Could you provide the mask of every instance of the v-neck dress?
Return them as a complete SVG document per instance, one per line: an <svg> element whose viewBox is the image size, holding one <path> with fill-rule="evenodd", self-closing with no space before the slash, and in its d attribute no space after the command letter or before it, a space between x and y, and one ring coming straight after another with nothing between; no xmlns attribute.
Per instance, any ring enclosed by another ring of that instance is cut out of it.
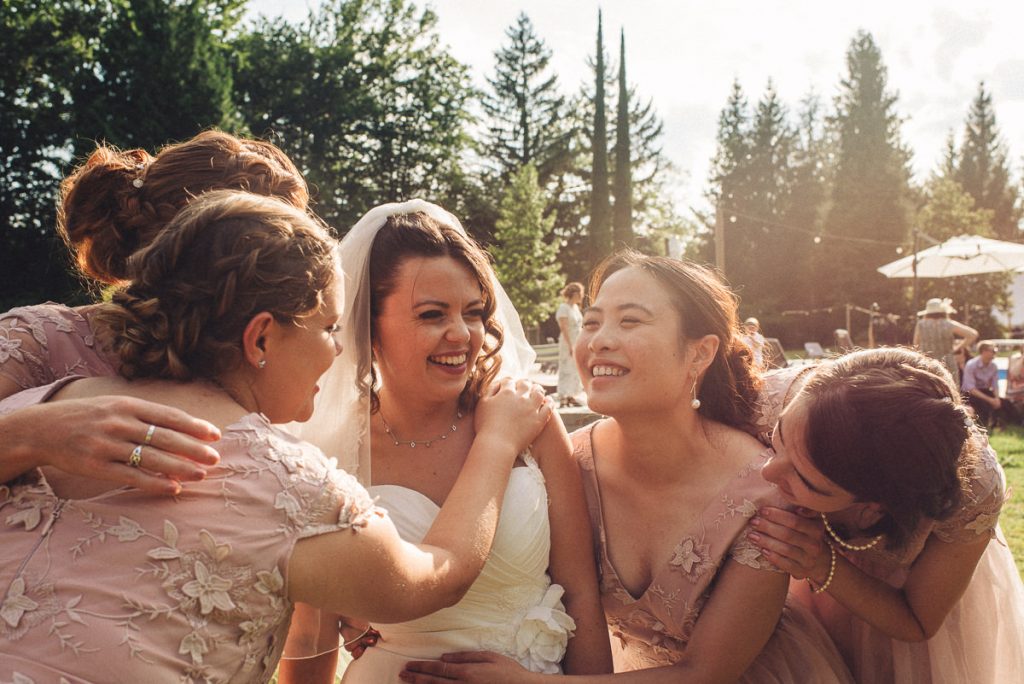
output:
<svg viewBox="0 0 1024 684"><path fill-rule="evenodd" d="M696 526L680 537L671 557L655 572L652 581L641 596L633 596L622 583L610 559L592 441L593 424L573 433L574 455L581 470L593 533L602 602L611 633L616 672L631 671L676 664L681 659L713 588L718 571L730 560L767 573L781 571L769 563L747 536L749 520L761 506L783 506L776 488L759 475L768 453L764 452L736 473L704 509ZM788 604L769 643L740 680L752 684L853 682L848 670L828 635L806 610ZM665 515L672 515L671 502L665 502Z"/></svg>

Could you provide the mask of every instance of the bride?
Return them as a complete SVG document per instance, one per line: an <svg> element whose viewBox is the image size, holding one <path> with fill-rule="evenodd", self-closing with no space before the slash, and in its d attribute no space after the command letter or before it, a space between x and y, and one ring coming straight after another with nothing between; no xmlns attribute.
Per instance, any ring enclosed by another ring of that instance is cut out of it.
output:
<svg viewBox="0 0 1024 684"><path fill-rule="evenodd" d="M491 269L486 253L468 237L457 219L439 207L419 200L374 208L345 236L341 248L346 284L345 348L350 352L329 370L314 419L299 430L331 455L358 455L359 462L343 464L358 475L393 519L402 538L419 540L430 526L457 477L474 440L472 415L482 387L498 374L523 377L533 357L517 316ZM610 672L610 654L589 540L579 536L589 528L581 481L563 425L554 419L517 464L509 483L492 552L478 580L458 604L418 620L396 624L374 624L381 638L346 669L345 684L395 682L408 659L434 659L451 650L491 650L503 653L534 672ZM298 660L290 665L288 679L309 681Z"/></svg>

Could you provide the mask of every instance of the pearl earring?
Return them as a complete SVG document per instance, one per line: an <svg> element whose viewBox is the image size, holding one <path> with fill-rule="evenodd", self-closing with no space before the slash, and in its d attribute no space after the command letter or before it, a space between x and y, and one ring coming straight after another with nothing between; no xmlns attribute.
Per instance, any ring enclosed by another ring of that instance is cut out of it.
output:
<svg viewBox="0 0 1024 684"><path fill-rule="evenodd" d="M690 403L691 408L695 410L699 409L701 405L701 401L697 397L697 379L695 378L693 383L692 390L692 399Z"/></svg>

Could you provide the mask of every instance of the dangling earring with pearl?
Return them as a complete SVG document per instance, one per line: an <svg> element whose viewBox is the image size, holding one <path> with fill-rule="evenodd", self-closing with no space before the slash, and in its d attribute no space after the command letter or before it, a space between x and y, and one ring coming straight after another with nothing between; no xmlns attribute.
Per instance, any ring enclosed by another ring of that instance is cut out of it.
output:
<svg viewBox="0 0 1024 684"><path fill-rule="evenodd" d="M695 410L699 409L701 405L701 401L697 396L697 379L695 375L692 390L692 399L690 403L691 408Z"/></svg>

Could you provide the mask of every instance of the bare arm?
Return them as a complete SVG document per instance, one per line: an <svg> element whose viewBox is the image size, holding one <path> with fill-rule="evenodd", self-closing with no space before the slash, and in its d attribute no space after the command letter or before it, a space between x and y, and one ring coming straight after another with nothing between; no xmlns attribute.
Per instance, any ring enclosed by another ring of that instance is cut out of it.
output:
<svg viewBox="0 0 1024 684"><path fill-rule="evenodd" d="M211 424L173 408L135 398L111 396L85 400L69 400L25 407L0 416L0 441L5 447L0 458L0 482L8 481L36 467L49 466L90 479L103 480L130 485L151 493L178 493L181 481L200 481L205 475L204 465L213 465L220 460L216 450L206 444L220 438L220 431ZM145 470L128 466L126 462L134 447L144 442L150 424L157 426L145 451Z"/></svg>
<svg viewBox="0 0 1024 684"><path fill-rule="evenodd" d="M853 613L892 638L904 641L923 641L934 635L965 590L988 543L987 537L965 544L945 543L932 535L912 565L906 582L901 590L865 573L838 554L835 572L827 590L833 598ZM798 579L808 577L819 586L825 583L829 571L830 555L824 541L820 524L803 516L769 507L760 513L765 522L757 527L767 538L763 545L771 559Z"/></svg>
<svg viewBox="0 0 1024 684"><path fill-rule="evenodd" d="M545 478L548 493L551 537L550 571L553 581L565 588L564 605L576 623L575 634L569 641L562 668L569 674L602 673L613 671L607 626L600 601L590 523L579 469L573 459L571 443L560 418L554 417L534 444L533 449Z"/></svg>
<svg viewBox="0 0 1024 684"><path fill-rule="evenodd" d="M750 665L767 643L781 615L788 584L787 574L755 570L729 560L720 572L711 596L701 613L682 660L674 665L624 673L559 677L551 682L570 680L582 684L711 684L735 682ZM549 681L552 676L528 672L509 659L488 653L447 654L441 662L410 662L402 680L419 684L440 684L452 680L474 684L536 684Z"/></svg>
<svg viewBox="0 0 1024 684"><path fill-rule="evenodd" d="M49 466L82 477L130 485L151 493L178 493L181 481L201 480L205 475L204 465L214 465L219 454L206 443L220 439L220 433L211 423L191 417L181 411L143 400L124 397L103 397L96 399L56 402L0 413L0 441L5 447L0 457L0 482L6 482L36 467ZM48 384L53 380L40 371L50 365L48 349L17 315L0 318L0 338L12 350L0 364L0 401L23 390ZM149 425L157 427L147 448L145 462L148 472L127 466L126 462L134 446L145 441ZM67 448L69 444L75 444L74 451Z"/></svg>
<svg viewBox="0 0 1024 684"><path fill-rule="evenodd" d="M481 399L475 413L477 435L458 478L422 544L416 545L403 541L388 518L376 518L359 533L337 532L301 540L296 546L289 563L289 591L292 599L368 621L401 622L419 617L456 603L477 577L489 553L510 471L516 456L532 442L549 419L552 405L525 380L515 384L505 381L495 388L492 394Z"/></svg>
<svg viewBox="0 0 1024 684"><path fill-rule="evenodd" d="M960 338L959 347L970 347L978 339L979 335L977 330L964 324L955 321L950 321L954 335Z"/></svg>

